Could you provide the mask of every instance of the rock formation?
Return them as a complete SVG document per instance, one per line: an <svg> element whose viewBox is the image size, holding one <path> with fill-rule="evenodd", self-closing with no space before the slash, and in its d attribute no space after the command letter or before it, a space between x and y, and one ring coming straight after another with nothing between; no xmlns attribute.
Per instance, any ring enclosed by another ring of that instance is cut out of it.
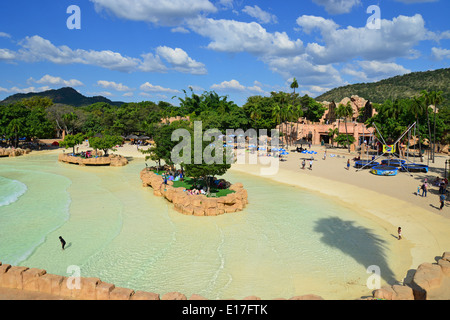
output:
<svg viewBox="0 0 450 320"><path fill-rule="evenodd" d="M81 166L90 165L96 166L103 165L116 166L116 167L120 166L124 166L128 164L128 160L124 157L119 155L115 155L103 156L88 158L84 158L77 156L73 156L69 154L62 153L58 156L58 160L62 162L68 163L77 164Z"/></svg>
<svg viewBox="0 0 450 320"><path fill-rule="evenodd" d="M175 210L185 215L206 216L214 216L243 210L248 203L248 193L243 187L242 183L236 183L230 186L229 189L235 192L222 197L214 198L210 198L205 195L190 195L181 187L175 188L172 181L168 181L165 185L163 178L147 168L141 171L140 176L144 187L149 186L153 188L154 195L165 197L168 201L173 203Z"/></svg>
<svg viewBox="0 0 450 320"><path fill-rule="evenodd" d="M29 154L31 151L31 149L11 148L0 148L0 157L11 157L20 156L25 154Z"/></svg>
<svg viewBox="0 0 450 320"><path fill-rule="evenodd" d="M416 270L410 284L406 285L401 285L385 286L373 292L373 297L378 299L393 300L425 300L429 299L429 294L433 292L437 292L441 291L446 292L447 296L441 297L444 299L450 299L450 288L448 288L450 281L450 252L444 252L442 256L436 264L428 263L422 263ZM442 286L447 286L446 288L442 288Z"/></svg>

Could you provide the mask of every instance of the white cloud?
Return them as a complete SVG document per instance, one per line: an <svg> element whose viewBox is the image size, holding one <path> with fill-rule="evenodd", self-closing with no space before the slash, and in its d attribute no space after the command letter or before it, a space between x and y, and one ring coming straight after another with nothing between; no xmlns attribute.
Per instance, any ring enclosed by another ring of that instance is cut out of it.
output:
<svg viewBox="0 0 450 320"><path fill-rule="evenodd" d="M173 29L172 27L171 32L176 33L182 33L187 34L191 32L187 29L183 27L179 26L174 28Z"/></svg>
<svg viewBox="0 0 450 320"><path fill-rule="evenodd" d="M15 59L16 59L16 53L10 50L6 49L0 49L0 61L11 61Z"/></svg>
<svg viewBox="0 0 450 320"><path fill-rule="evenodd" d="M20 88L16 86L13 87L9 89L0 87L0 92L11 93L9 94L22 93L39 92L46 91L52 89L48 86L36 87L32 86L25 88Z"/></svg>
<svg viewBox="0 0 450 320"><path fill-rule="evenodd" d="M128 93L124 93L123 96L126 97L132 97L133 96L133 92L126 92Z"/></svg>
<svg viewBox="0 0 450 320"><path fill-rule="evenodd" d="M239 81L232 79L234 80L226 81L221 82L223 83L217 84L213 84L211 87L212 90L223 91L245 92L261 93L265 93L264 92L261 88L261 87L255 84L254 86L250 87L246 87L239 83Z"/></svg>
<svg viewBox="0 0 450 320"><path fill-rule="evenodd" d="M258 23L254 22L248 23L225 19L217 20L199 17L188 21L188 26L195 32L212 40L206 48L217 51L234 53L241 52L248 52L257 56L283 55L300 53L304 47L302 41L298 39L294 41L290 40L288 36L285 32L278 32L270 33Z"/></svg>
<svg viewBox="0 0 450 320"><path fill-rule="evenodd" d="M16 52L6 49L0 49L0 61L10 61L19 60L29 62L49 61L56 64L82 64L96 66L112 70L129 73L138 71L163 73L169 70L165 64L161 61L161 56L173 65L173 70L184 73L201 74L206 74L207 72L205 65L190 58L186 52L180 48L172 49L168 47L158 47L158 54L148 53L142 54L140 58L129 57L123 56L119 53L108 50L99 51L79 49L72 49L64 45L57 47L48 40L36 35L31 37L27 37L18 44L22 47Z"/></svg>
<svg viewBox="0 0 450 320"><path fill-rule="evenodd" d="M276 16L265 11L256 5L253 7L249 6L245 6L243 10L241 10L245 13L246 13L252 17L257 19L260 23L277 23L277 18Z"/></svg>
<svg viewBox="0 0 450 320"><path fill-rule="evenodd" d="M392 62L368 61L359 61L355 64L349 65L345 67L341 70L342 73L350 75L361 81L371 82L378 81L382 79L389 78L394 76L406 74L411 72L411 70L407 69L402 66Z"/></svg>
<svg viewBox="0 0 450 320"><path fill-rule="evenodd" d="M30 37L27 37L19 43L22 47L18 53L20 55L19 59L29 62L48 61L58 64L71 64L76 63L99 66L107 69L128 72L136 70L140 63L140 60L135 58L125 57L118 53L107 50L101 51L77 49L73 50L67 46L61 46L57 47L47 40L39 36L34 36Z"/></svg>
<svg viewBox="0 0 450 320"><path fill-rule="evenodd" d="M330 87L340 86L344 83L337 69L330 64L322 65L313 63L310 59L307 54L304 54L293 57L278 57L268 60L267 62L272 71L276 72L282 75L285 80L296 77L301 87L304 84L325 86Z"/></svg>
<svg viewBox="0 0 450 320"><path fill-rule="evenodd" d="M123 92L123 91L127 91L134 90L126 86L121 83L117 83L112 81L100 80L98 82L97 80L97 85L106 89L110 89Z"/></svg>
<svg viewBox="0 0 450 320"><path fill-rule="evenodd" d="M42 78L38 80L34 80L33 78L30 78L29 81L41 84L46 84L54 86L61 86L74 87L83 86L84 84L80 81L75 79L65 80L60 77L57 77L46 74Z"/></svg>
<svg viewBox="0 0 450 320"><path fill-rule="evenodd" d="M189 57L187 53L183 50L179 48L175 48L175 49L164 46L161 46L156 49L157 54L171 64L176 71L184 73L197 74L206 74L207 72L204 64L196 61Z"/></svg>
<svg viewBox="0 0 450 320"><path fill-rule="evenodd" d="M163 93L161 92L168 93L179 93L179 90L167 88L157 85L156 86L148 82L146 82L140 86L140 90L147 92L154 92Z"/></svg>
<svg viewBox="0 0 450 320"><path fill-rule="evenodd" d="M161 60L160 57L151 53L141 54L141 56L143 59L141 63L140 62L139 70L145 72L155 72L162 73L167 71L167 68Z"/></svg>
<svg viewBox="0 0 450 320"><path fill-rule="evenodd" d="M175 26L179 24L185 19L195 17L202 13L213 13L218 10L209 0L91 0L95 5L96 12L106 11L120 18L136 21L144 21L167 26Z"/></svg>
<svg viewBox="0 0 450 320"><path fill-rule="evenodd" d="M7 33L3 32L0 32L0 37L11 38L11 35Z"/></svg>
<svg viewBox="0 0 450 320"><path fill-rule="evenodd" d="M421 15L417 14L411 17L400 16L391 20L381 20L381 29L377 30L370 29L365 27L357 28L350 26L344 29L338 29L337 25L331 20L325 20L319 17L303 16L297 19L297 24L309 32L316 28L322 36L321 42L324 44L314 43L309 43L305 50L315 63L322 64L337 63L347 61L354 58L361 58L365 60L384 60L396 57L416 57L417 53L413 48L421 41L430 39L430 33L425 27L425 23Z"/></svg>
<svg viewBox="0 0 450 320"><path fill-rule="evenodd" d="M324 7L326 11L330 14L338 14L349 13L352 9L353 7L361 4L361 0L313 0L313 2L319 5Z"/></svg>
<svg viewBox="0 0 450 320"><path fill-rule="evenodd" d="M440 61L440 60L449 59L450 59L450 50L446 49L438 48L434 47L431 49L433 58Z"/></svg>

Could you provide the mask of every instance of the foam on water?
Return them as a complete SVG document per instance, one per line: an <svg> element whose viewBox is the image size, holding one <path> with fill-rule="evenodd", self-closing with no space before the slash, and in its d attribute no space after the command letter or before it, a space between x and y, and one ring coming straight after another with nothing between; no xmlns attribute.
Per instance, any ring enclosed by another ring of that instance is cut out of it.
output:
<svg viewBox="0 0 450 320"><path fill-rule="evenodd" d="M17 201L22 195L26 193L28 187L23 183L19 181L15 180L8 179L0 176L0 207L9 205Z"/></svg>

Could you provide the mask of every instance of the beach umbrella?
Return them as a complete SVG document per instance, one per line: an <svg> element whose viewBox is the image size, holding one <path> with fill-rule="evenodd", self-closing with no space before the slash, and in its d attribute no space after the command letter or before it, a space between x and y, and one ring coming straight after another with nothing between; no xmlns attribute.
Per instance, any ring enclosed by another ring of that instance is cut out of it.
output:
<svg viewBox="0 0 450 320"><path fill-rule="evenodd" d="M125 139L135 139L133 140L138 139L140 138L136 135L132 134L127 136L126 135Z"/></svg>
<svg viewBox="0 0 450 320"><path fill-rule="evenodd" d="M143 136L139 136L138 139L145 140L150 138L151 137L145 135Z"/></svg>

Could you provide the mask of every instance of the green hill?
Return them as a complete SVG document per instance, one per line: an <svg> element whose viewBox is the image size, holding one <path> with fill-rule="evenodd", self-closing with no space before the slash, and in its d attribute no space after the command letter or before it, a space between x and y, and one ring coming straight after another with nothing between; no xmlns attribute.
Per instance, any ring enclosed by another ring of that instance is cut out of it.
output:
<svg viewBox="0 0 450 320"><path fill-rule="evenodd" d="M443 91L443 96L445 100L442 106L450 106L450 68L445 69L440 69L432 71L420 72L416 72L390 78L373 83L362 83L349 85L333 89L315 98L318 102L327 101L333 101L337 102L346 97L357 95L373 102L378 103L383 103L386 99L407 98L412 97L415 95L419 95L421 90L434 91Z"/></svg>
<svg viewBox="0 0 450 320"><path fill-rule="evenodd" d="M0 102L0 105L4 105L11 104L26 98L30 98L34 96L47 97L53 100L54 103L69 105L76 107L84 106L99 102L105 102L111 105L115 105L119 106L123 104L123 102L114 102L102 96L87 97L81 94L73 88L69 87L65 87L55 90L50 90L41 92L33 93L35 92L25 94L21 93L15 94L6 98Z"/></svg>

